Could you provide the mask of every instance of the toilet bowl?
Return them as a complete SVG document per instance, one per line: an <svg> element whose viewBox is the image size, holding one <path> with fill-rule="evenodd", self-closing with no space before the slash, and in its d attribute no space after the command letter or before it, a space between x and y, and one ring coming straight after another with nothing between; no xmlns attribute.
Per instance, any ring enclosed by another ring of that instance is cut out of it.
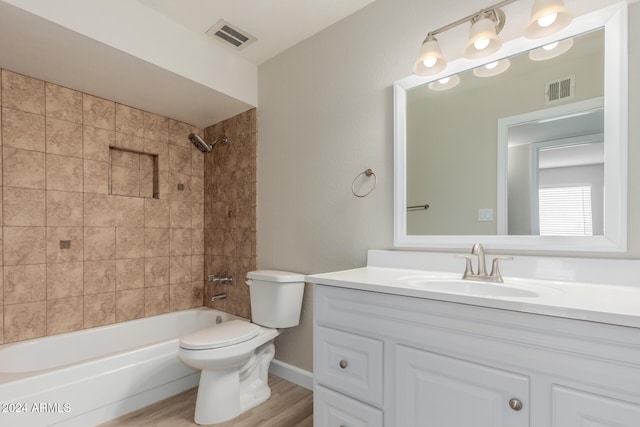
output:
<svg viewBox="0 0 640 427"><path fill-rule="evenodd" d="M197 424L215 424L232 418L254 407L268 399L270 395L268 384L268 368L275 351L272 341L279 333L275 329L261 327L243 320L232 320L227 322L198 331L181 338L178 353L180 360L188 366L202 371L199 386L194 419Z"/></svg>
<svg viewBox="0 0 640 427"><path fill-rule="evenodd" d="M197 424L215 424L231 419L267 400L271 393L268 384L268 371L269 365L275 354L274 339L279 333L276 327L289 327L298 325L304 287L304 275L288 272L264 270L247 273L247 283L250 287L253 324L245 319L232 320L211 326L181 337L178 352L179 359L188 366L201 370L201 374L196 404L194 419Z"/></svg>

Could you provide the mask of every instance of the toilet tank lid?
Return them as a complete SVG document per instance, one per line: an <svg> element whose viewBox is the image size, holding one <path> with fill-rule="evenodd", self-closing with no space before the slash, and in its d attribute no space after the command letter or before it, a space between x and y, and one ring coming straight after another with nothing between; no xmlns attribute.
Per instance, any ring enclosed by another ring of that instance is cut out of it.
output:
<svg viewBox="0 0 640 427"><path fill-rule="evenodd" d="M247 279L261 280L275 282L287 283L294 282L305 282L305 275L297 273L284 271L272 270L258 270L256 271L251 271L247 273Z"/></svg>

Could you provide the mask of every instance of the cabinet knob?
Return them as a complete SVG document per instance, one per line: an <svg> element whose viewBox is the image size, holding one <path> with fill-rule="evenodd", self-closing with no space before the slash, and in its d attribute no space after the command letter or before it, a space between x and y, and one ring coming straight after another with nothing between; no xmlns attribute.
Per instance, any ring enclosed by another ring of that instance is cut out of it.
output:
<svg viewBox="0 0 640 427"><path fill-rule="evenodd" d="M347 365L347 361L343 360L342 359L339 363L339 367L343 369L345 369L346 368L348 364Z"/></svg>
<svg viewBox="0 0 640 427"><path fill-rule="evenodd" d="M523 408L523 404L522 403L519 399L513 398L509 400L509 405L511 409L515 411L519 411Z"/></svg>

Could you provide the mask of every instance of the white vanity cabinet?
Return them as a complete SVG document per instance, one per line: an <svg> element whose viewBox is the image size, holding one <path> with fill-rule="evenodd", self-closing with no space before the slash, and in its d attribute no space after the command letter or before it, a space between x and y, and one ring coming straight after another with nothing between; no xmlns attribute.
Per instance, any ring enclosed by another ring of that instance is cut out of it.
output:
<svg viewBox="0 0 640 427"><path fill-rule="evenodd" d="M383 426L391 427L459 427L463 426L486 427L640 427L640 329L440 301L330 286L315 285L314 297L314 426L319 427Z"/></svg>

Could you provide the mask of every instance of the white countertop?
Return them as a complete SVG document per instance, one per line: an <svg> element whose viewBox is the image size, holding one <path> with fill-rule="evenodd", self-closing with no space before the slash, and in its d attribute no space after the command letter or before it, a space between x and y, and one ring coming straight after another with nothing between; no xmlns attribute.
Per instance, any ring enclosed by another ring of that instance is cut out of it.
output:
<svg viewBox="0 0 640 427"><path fill-rule="evenodd" d="M504 286L532 291L536 296L490 296L473 294L473 284L483 287L484 282L469 281L469 293L451 293L438 290L429 289L430 280L446 282L460 279L464 268L464 260L456 259L454 254L389 251L369 251L367 267L327 273L307 275L306 281L317 284L381 293L436 300L530 313L640 328L640 289L639 260L606 260L558 258L530 257L514 257L513 263L506 262L503 271L505 284L489 284L496 287ZM589 278L600 280L607 277L612 277L611 281L602 283L588 283ZM608 268L615 268L615 274L606 275ZM585 279L580 281L566 279L566 277ZM415 285L422 278L427 279L421 284ZM493 256L487 254L487 264ZM420 265L419 269L413 268L416 264ZM555 272L558 279L553 278Z"/></svg>

